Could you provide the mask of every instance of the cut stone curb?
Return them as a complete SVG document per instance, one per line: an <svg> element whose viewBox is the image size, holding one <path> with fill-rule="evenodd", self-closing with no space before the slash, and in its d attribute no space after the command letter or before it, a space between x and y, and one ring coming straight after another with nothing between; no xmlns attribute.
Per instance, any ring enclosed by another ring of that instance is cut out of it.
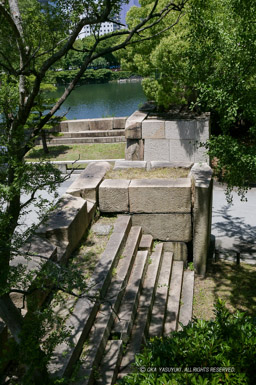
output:
<svg viewBox="0 0 256 385"><path fill-rule="evenodd" d="M52 376L57 377L69 376L73 370L73 366L77 360L81 352L84 343L88 335L100 305L100 302L92 302L87 298L83 297L78 299L71 315L67 320L65 326L71 329L70 346L66 341L59 345L58 345L54 352L52 360L48 367L48 369ZM115 267L123 245L126 240L131 224L131 220L129 216L120 216L117 220L112 235L111 235L105 250L100 259L89 282L88 287L92 288L89 293L89 295L97 299L99 295L104 296L110 283L112 272ZM114 230L118 228L118 232Z"/></svg>
<svg viewBox="0 0 256 385"><path fill-rule="evenodd" d="M162 168L184 168L188 169L192 167L193 165L193 163L191 162L179 162L179 163L172 161L173 162L169 161L164 162L162 161L152 161L150 162L149 163L149 169Z"/></svg>
<svg viewBox="0 0 256 385"><path fill-rule="evenodd" d="M161 337L163 333L164 323L167 304L168 293L172 268L173 258L173 253L169 252L164 252L162 264L158 282L155 295L155 299L153 308L152 313L149 331L149 337L153 337L156 336Z"/></svg>
<svg viewBox="0 0 256 385"><path fill-rule="evenodd" d="M26 270L26 274L29 273L32 275L34 280L44 264L45 265L48 261L57 261L57 247L51 243L49 241L38 236L32 236L26 243L21 250L21 255L17 256L11 260L10 265L13 267L23 266ZM20 309L27 308L27 302L28 298L24 294L12 292L10 296L15 305ZM23 284L22 282L15 288L22 290L28 290L30 284L33 284L33 282L25 280ZM34 296L36 296L38 304L41 303L47 294L43 290L41 296L37 290Z"/></svg>
<svg viewBox="0 0 256 385"><path fill-rule="evenodd" d="M179 315L179 323L183 323L181 324L185 326L192 320L193 304L194 282L194 271L191 271L188 270L184 271L182 290L181 299L181 303ZM178 326L178 330L179 330L183 329L182 328L180 324Z"/></svg>
<svg viewBox="0 0 256 385"><path fill-rule="evenodd" d="M115 315L118 311L122 299L124 295L126 285L130 276L134 260L141 236L141 229L137 227L138 228L131 228L130 234L128 236L125 248L119 261L117 266L115 275L104 298L104 303L97 315L97 316L81 359L82 363L78 375L84 378L81 384L85 385L94 383L94 376L93 369L99 365L101 359L109 337L114 320ZM79 381L76 385L80 384Z"/></svg>
<svg viewBox="0 0 256 385"><path fill-rule="evenodd" d="M139 300L139 307L136 315L135 324L133 327L131 337L125 354L122 360L121 365L121 369L119 375L121 377L128 373L132 370L131 364L134 362L135 354L139 352L141 348L141 346L145 341L146 336L147 338L151 312L155 296L156 287L161 267L162 262L163 248L163 244L157 244L155 249L151 255L149 264L148 264L146 276L143 284L143 288L142 293Z"/></svg>
<svg viewBox="0 0 256 385"><path fill-rule="evenodd" d="M146 264L148 255L148 251L138 251L136 257L131 274L128 284L126 287L125 294L121 306L119 310L118 316L115 321L115 324L112 330L112 335L117 336L124 342L128 342L135 316L138 305L139 297L142 287L143 282L145 275L147 265Z"/></svg>
<svg viewBox="0 0 256 385"><path fill-rule="evenodd" d="M50 216L46 223L38 228L37 233L46 238L53 244L61 247L64 244L68 245L69 251L66 253L69 253L75 249L85 232L88 226L88 222L87 203L84 199L67 194L64 194L61 198L58 203L58 208Z"/></svg>
<svg viewBox="0 0 256 385"><path fill-rule="evenodd" d="M145 161L131 161L125 160L127 161L116 161L114 166L113 170L119 170L133 168L146 169L147 165L147 162Z"/></svg>
<svg viewBox="0 0 256 385"><path fill-rule="evenodd" d="M166 319L164 327L164 335L168 335L172 332L177 330L177 328L179 313L181 293L182 284L183 276L183 261L173 261L173 267L171 279L169 292L167 306L166 315Z"/></svg>
<svg viewBox="0 0 256 385"><path fill-rule="evenodd" d="M89 199L97 202L98 188L100 183L111 166L108 162L95 162L89 164L86 168L75 180L67 190L66 193L75 196L79 196L85 199Z"/></svg>
<svg viewBox="0 0 256 385"><path fill-rule="evenodd" d="M122 356L122 350L123 342L120 340L111 340L107 342L107 343L104 356L100 366L100 379L96 379L96 385L112 385L115 383L118 372L118 369L121 362Z"/></svg>

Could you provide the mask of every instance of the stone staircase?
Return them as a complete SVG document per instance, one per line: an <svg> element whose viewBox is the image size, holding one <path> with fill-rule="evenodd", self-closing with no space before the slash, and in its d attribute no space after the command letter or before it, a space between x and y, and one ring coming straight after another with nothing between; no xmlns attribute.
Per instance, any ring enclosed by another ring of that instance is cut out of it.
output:
<svg viewBox="0 0 256 385"><path fill-rule="evenodd" d="M109 143L124 142L126 141L125 136L125 129L113 129L111 130L92 130L88 131L66 132L62 132L60 136L53 136L48 139L48 143L51 145L74 144L102 143Z"/></svg>
<svg viewBox="0 0 256 385"><path fill-rule="evenodd" d="M167 335L180 327L179 322L187 324L192 316L192 308L194 277L194 271L184 270L183 261L176 261L173 253L164 251L164 243L157 243L152 252L153 240L152 235L142 235L142 228L138 226L131 226L131 216L125 215L118 217L107 245L90 279L90 289L87 297L80 298L75 304L73 312L66 322L66 326L71 328L70 344L64 343L58 346L54 354L54 358L49 368L53 376L71 376L79 358L78 372L76 385L95 384L99 385L115 383L118 377L122 377L130 371L136 353L140 351L147 337Z"/></svg>

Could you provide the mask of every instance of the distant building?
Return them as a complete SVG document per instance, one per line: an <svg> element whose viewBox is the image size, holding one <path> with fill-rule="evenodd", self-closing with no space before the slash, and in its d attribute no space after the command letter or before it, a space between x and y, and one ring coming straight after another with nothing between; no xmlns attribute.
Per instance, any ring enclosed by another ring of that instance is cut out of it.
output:
<svg viewBox="0 0 256 385"><path fill-rule="evenodd" d="M120 25L113 22L105 22L100 25L99 34L101 36L105 34L110 33L116 30L120 29ZM85 26L84 26L79 35L79 37L80 39L91 35L94 31L96 26L93 26L87 25ZM119 17L116 17L116 19L119 23Z"/></svg>
<svg viewBox="0 0 256 385"><path fill-rule="evenodd" d="M108 33L118 30L122 28L125 28L126 24L126 15L129 10L132 6L139 6L139 0L130 0L129 3L123 5L121 9L119 14L115 18L116 21L124 25L123 27L118 24L111 22L105 22L101 24L99 31L99 35L101 36ZM89 36L94 33L95 27L96 26L92 26L86 25L81 31L79 35L79 38L83 38Z"/></svg>

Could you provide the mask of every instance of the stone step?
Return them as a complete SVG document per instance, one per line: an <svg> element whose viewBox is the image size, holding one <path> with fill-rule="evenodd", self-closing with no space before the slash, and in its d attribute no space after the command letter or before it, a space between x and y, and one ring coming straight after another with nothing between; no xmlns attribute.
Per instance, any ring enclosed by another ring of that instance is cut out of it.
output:
<svg viewBox="0 0 256 385"><path fill-rule="evenodd" d="M100 301L97 301L100 292L101 297L105 295L111 281L113 271L117 264L121 252L131 227L131 220L130 216L119 216L115 224L113 232L111 235L105 250L96 266L89 283L90 290L87 297L82 297L77 300L72 313L66 321L65 326L71 330L70 338L68 342L64 342L56 347L51 361L48 367L49 373L53 376L61 377L70 375L75 364L82 350L85 341L89 333L96 316L98 310L100 306ZM93 301L89 298L96 298Z"/></svg>
<svg viewBox="0 0 256 385"><path fill-rule="evenodd" d="M173 264L172 274L171 279L169 292L166 313L166 318L164 328L164 335L168 335L172 332L177 330L179 315L180 304L181 292L183 277L183 273L184 265L183 261L174 261Z"/></svg>
<svg viewBox="0 0 256 385"><path fill-rule="evenodd" d="M125 130L123 129L116 129L114 130L92 130L88 131L68 132L64 132L60 134L62 135L57 137L53 136L49 139L51 140L53 139L68 138L77 138L96 137L107 137L112 136L110 137L120 136L124 136L125 134Z"/></svg>
<svg viewBox="0 0 256 385"><path fill-rule="evenodd" d="M156 291L155 299L152 313L150 326L149 331L149 337L154 337L156 336L161 337L163 333L167 303L171 274L172 270L173 256L173 252L165 252L163 256L163 260L160 273Z"/></svg>
<svg viewBox="0 0 256 385"><path fill-rule="evenodd" d="M182 290L181 299L181 303L179 315L179 322L180 323L185 326L190 322L192 318L193 304L194 282L194 271L186 270L184 272ZM182 330L182 327L179 323L178 328L178 330Z"/></svg>
<svg viewBox="0 0 256 385"><path fill-rule="evenodd" d="M121 362L123 350L123 340L109 340L106 345L105 354L101 362L99 373L99 378L95 381L97 385L111 385L115 383L117 377L118 371L119 366Z"/></svg>
<svg viewBox="0 0 256 385"><path fill-rule="evenodd" d="M98 366L102 358L114 321L114 319L119 309L123 297L125 293L125 289L130 276L136 253L137 253L142 231L140 227L132 227L129 236L128 236L125 248L120 258L114 275L112 281L104 298L104 301L97 314L95 321L85 345L84 346L80 359L80 367L78 377L82 379L77 381L75 385L83 385L92 384L94 381L94 368Z"/></svg>
<svg viewBox="0 0 256 385"><path fill-rule="evenodd" d="M145 276L147 265L148 251L138 251L133 267L131 274L125 293L118 315L115 320L115 323L111 332L112 336L118 337L120 339L125 343L127 343L129 338L138 306L139 298Z"/></svg>
<svg viewBox="0 0 256 385"><path fill-rule="evenodd" d="M51 145L75 144L79 144L98 143L110 143L125 142L126 140L124 136L110 136L106 137L90 137L86 138L82 137L83 138L61 138L63 137L51 139L47 142ZM40 143L41 145L41 140Z"/></svg>
<svg viewBox="0 0 256 385"><path fill-rule="evenodd" d="M163 243L157 245L150 257L145 279L143 285L142 293L139 300L139 305L134 325L132 331L130 340L127 346L126 352L122 360L119 375L121 378L131 370L131 366L134 361L135 354L139 352L141 348L141 346L145 341L145 336L147 338L150 319L158 280L162 263L163 247Z"/></svg>
<svg viewBox="0 0 256 385"><path fill-rule="evenodd" d="M143 234L141 240L139 247L139 250L148 250L150 252L152 251L153 243L153 239L152 235L148 234Z"/></svg>

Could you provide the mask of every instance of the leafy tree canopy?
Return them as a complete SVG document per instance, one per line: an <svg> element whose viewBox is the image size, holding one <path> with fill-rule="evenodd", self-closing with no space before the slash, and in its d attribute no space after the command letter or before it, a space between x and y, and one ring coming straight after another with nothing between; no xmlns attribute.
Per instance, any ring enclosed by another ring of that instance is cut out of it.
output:
<svg viewBox="0 0 256 385"><path fill-rule="evenodd" d="M193 109L212 112L212 134L225 136L217 138L213 136L208 145L210 156L218 158L216 171L221 171L223 180L227 183L229 193L235 185L240 187L240 194L244 198L244 192L252 182L256 181L256 155L255 151L256 103L255 81L256 73L255 49L256 41L256 7L255 2L242 0L191 0L187 4L179 22L174 28L161 35L153 40L147 40L138 45L130 47L121 53L124 62L123 67L137 71L145 77L143 87L148 98L155 101L160 109L168 109L171 104L188 105ZM147 36L161 28L166 28L175 21L171 13L163 21L162 25L157 25L147 32ZM129 14L130 22L136 22L136 18L141 16L132 9ZM143 2L141 13L145 12L147 8L147 2Z"/></svg>

